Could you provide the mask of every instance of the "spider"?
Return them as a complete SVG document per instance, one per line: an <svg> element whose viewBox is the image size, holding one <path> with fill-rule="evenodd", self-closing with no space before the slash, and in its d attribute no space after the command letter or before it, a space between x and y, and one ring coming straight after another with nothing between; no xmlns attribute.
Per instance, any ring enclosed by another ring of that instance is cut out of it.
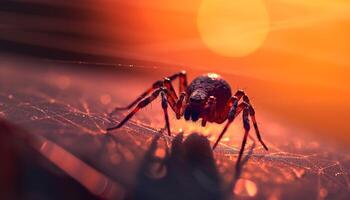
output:
<svg viewBox="0 0 350 200"><path fill-rule="evenodd" d="M237 161L239 163L241 159L246 143L250 128L249 116L252 121L258 139L264 148L268 150L260 135L255 116L255 111L248 97L243 90L239 90L232 96L230 85L219 75L214 73L210 73L196 77L188 86L187 81L187 76L185 71L181 71L156 82L136 99L126 107L118 107L113 110L112 115L119 110L123 110L134 109L117 125L106 130L109 131L120 128L142 108L148 105L159 96L161 96L161 104L164 114L165 124L169 137L171 134L168 113L168 104L175 113L176 117L179 120L183 115L186 121L191 120L195 122L202 118L201 125L206 126L207 122L213 122L221 124L227 120L226 124L220 134L213 146L214 150L234 119L242 112L243 125L245 132ZM179 80L179 97L175 91L172 82L178 78Z"/></svg>

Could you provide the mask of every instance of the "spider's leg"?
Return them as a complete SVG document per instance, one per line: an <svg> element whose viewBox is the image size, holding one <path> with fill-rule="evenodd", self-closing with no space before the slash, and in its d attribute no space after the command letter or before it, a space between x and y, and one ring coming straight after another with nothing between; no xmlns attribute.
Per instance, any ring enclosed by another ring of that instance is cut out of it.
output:
<svg viewBox="0 0 350 200"><path fill-rule="evenodd" d="M247 96L244 90L240 89L238 89L234 95L236 98L237 96L238 102L241 98L242 100L242 97ZM249 103L248 101L247 103Z"/></svg>
<svg viewBox="0 0 350 200"><path fill-rule="evenodd" d="M214 150L225 133L230 125L236 117L240 114L243 109L248 107L249 105L245 102L241 102L241 103L237 105L237 102L239 102L235 100L229 112L228 117L228 121L225 126L215 143L213 147L213 151Z"/></svg>
<svg viewBox="0 0 350 200"><path fill-rule="evenodd" d="M228 103L230 104L228 105L233 104L230 107L230 109L228 113L228 120L224 128L220 134L218 138L214 144L213 146L213 150L215 149L222 137L225 133L230 125L233 121L236 115L238 106L238 102L237 98L231 98L232 101Z"/></svg>
<svg viewBox="0 0 350 200"><path fill-rule="evenodd" d="M179 94L186 91L188 83L187 82L187 76L185 71L180 71L182 72L179 72L173 75L168 77L171 81L172 81L178 77L179 77Z"/></svg>
<svg viewBox="0 0 350 200"><path fill-rule="evenodd" d="M175 104L175 109L174 111L176 115L177 120L178 119L180 119L183 114L185 104L184 106L183 102L186 97L186 93L185 92L181 92L181 93Z"/></svg>
<svg viewBox="0 0 350 200"><path fill-rule="evenodd" d="M239 153L239 154L236 164L236 169L238 169L240 164L241 160L244 150L246 143L250 128L249 120L248 116L249 114L249 107L245 107L247 108L244 108L243 113L243 123L245 131L244 137L242 143Z"/></svg>
<svg viewBox="0 0 350 200"><path fill-rule="evenodd" d="M162 87L163 85L164 80L159 80L155 82L154 82L151 87L144 92L132 102L128 105L124 107L117 107L109 114L112 115L117 111L122 110L126 110L130 109L136 105L137 103L143 99L152 92L158 88ZM168 80L172 81L179 77L180 87L180 93L186 89L187 87L187 78L186 73L185 71L182 71L165 78L166 79L170 79ZM176 94L175 92L174 94Z"/></svg>
<svg viewBox="0 0 350 200"><path fill-rule="evenodd" d="M169 137L171 134L169 122L169 119L167 109L167 105L169 104L172 109L175 112L176 116L177 120L178 118L179 120L182 115L183 107L183 102L186 96L186 94L184 91L180 93L180 95L179 97L177 96L173 86L170 78L164 78L164 85L166 89L162 93L162 106L164 111L166 124L168 131ZM184 75L182 71L178 74L183 75Z"/></svg>
<svg viewBox="0 0 350 200"><path fill-rule="evenodd" d="M252 105L251 104L249 99L248 96L244 95L243 98L243 100L249 104L249 113L251 120L252 120L256 135L259 141L265 149L266 150L268 150L268 148L263 141L261 137L260 133L256 120L255 115L255 111Z"/></svg>
<svg viewBox="0 0 350 200"><path fill-rule="evenodd" d="M181 71L183 72L180 72L179 85L179 93L185 92L187 89L188 84L187 81L187 76L185 71Z"/></svg>
<svg viewBox="0 0 350 200"><path fill-rule="evenodd" d="M107 128L107 132L108 131L120 128L122 126L137 112L142 108L144 108L146 106L158 97L160 93L163 89L161 88L159 88L156 90L148 97L139 102L137 106L121 121L118 125L110 128Z"/></svg>
<svg viewBox="0 0 350 200"><path fill-rule="evenodd" d="M167 97L168 97L167 99L171 107L174 111L176 110L175 105L178 98L178 97L175 91L170 79L166 77L165 79L164 77L163 83L167 90Z"/></svg>
<svg viewBox="0 0 350 200"><path fill-rule="evenodd" d="M259 141L266 150L268 150L268 148L264 142L263 141L261 137L260 133L256 120L255 115L255 111L248 97L244 91L242 90L237 90L237 91L234 96L239 100L242 98L243 98L243 101L249 104L249 114L252 120L256 135Z"/></svg>
<svg viewBox="0 0 350 200"><path fill-rule="evenodd" d="M162 91L161 90L161 94L162 102L161 103L164 114L165 121L167 130L168 131L168 135L171 136L170 126L168 112L167 107L168 109L168 104L167 97L165 93L166 89Z"/></svg>
<svg viewBox="0 0 350 200"><path fill-rule="evenodd" d="M206 104L204 109L204 113L202 117L202 121L201 123L202 127L205 127L207 122L208 118L213 117L215 115L216 99L214 96L210 96Z"/></svg>
<svg viewBox="0 0 350 200"><path fill-rule="evenodd" d="M183 102L186 96L186 92L184 91L181 92L179 97L177 96L173 86L170 78L165 78L164 81L164 85L167 89L167 99L173 111L175 112L177 120L178 119L180 119L183 114ZM180 78L184 76L185 77L184 71L179 73ZM181 79L180 80L181 82Z"/></svg>
<svg viewBox="0 0 350 200"><path fill-rule="evenodd" d="M117 107L109 114L112 115L117 111L122 110L127 110L133 107L139 102L152 92L158 88L159 88L163 85L163 81L161 80L157 80L159 81L154 82L151 87L144 92L139 96L132 102L128 105L124 107Z"/></svg>

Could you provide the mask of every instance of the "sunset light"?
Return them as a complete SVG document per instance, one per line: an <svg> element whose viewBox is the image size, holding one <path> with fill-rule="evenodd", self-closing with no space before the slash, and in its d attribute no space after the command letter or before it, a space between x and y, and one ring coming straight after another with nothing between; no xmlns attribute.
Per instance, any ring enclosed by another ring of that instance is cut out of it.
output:
<svg viewBox="0 0 350 200"><path fill-rule="evenodd" d="M350 0L111 0L76 0L72 1L52 0L2 0L0 6L0 200L54 199L98 200L247 200L289 200L341 200L350 198Z"/></svg>
<svg viewBox="0 0 350 200"><path fill-rule="evenodd" d="M263 1L261 0L240 0L236 1L224 0L203 0L199 8L197 22L200 35L205 44L213 51L216 53L224 56L235 57L245 56L257 50L263 43L269 31L269 19L267 11Z"/></svg>

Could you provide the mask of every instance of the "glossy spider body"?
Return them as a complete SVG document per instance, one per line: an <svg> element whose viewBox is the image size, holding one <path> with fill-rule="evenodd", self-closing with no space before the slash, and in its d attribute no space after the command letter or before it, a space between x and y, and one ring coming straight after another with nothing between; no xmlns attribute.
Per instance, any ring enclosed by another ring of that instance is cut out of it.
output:
<svg viewBox="0 0 350 200"><path fill-rule="evenodd" d="M205 127L207 122L213 122L221 124L227 120L226 124L218 138L214 144L213 149L215 148L230 125L238 114L242 113L242 116L245 132L238 160L239 162L243 153L250 128L250 118L252 122L258 139L265 149L268 150L261 138L255 116L255 112L248 97L243 90L237 90L234 95L233 95L229 84L220 76L214 73L210 73L197 77L188 86L186 72L182 71L173 75L157 81L128 106L120 108L116 108L111 114L119 110L129 109L134 108L117 126L106 129L108 131L119 128L123 125L138 111L148 105L160 95L162 99L162 108L164 112L165 124L169 135L171 135L168 113L168 104L175 113L178 120L183 116L187 120L197 121L202 118L201 125ZM179 96L178 96L171 82L178 78L179 80Z"/></svg>

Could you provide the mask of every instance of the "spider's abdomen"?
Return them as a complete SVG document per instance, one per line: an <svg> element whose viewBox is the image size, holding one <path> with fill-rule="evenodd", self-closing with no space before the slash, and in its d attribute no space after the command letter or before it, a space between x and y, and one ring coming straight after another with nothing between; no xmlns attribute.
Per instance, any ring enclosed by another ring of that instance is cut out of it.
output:
<svg viewBox="0 0 350 200"><path fill-rule="evenodd" d="M187 94L191 94L196 91L204 92L208 99L209 96L214 96L216 99L217 105L216 103L216 108L217 112L223 112L226 105L228 101L232 95L230 86L229 85L222 77L218 75L213 73L209 73L198 77L193 80L190 84L187 90Z"/></svg>

